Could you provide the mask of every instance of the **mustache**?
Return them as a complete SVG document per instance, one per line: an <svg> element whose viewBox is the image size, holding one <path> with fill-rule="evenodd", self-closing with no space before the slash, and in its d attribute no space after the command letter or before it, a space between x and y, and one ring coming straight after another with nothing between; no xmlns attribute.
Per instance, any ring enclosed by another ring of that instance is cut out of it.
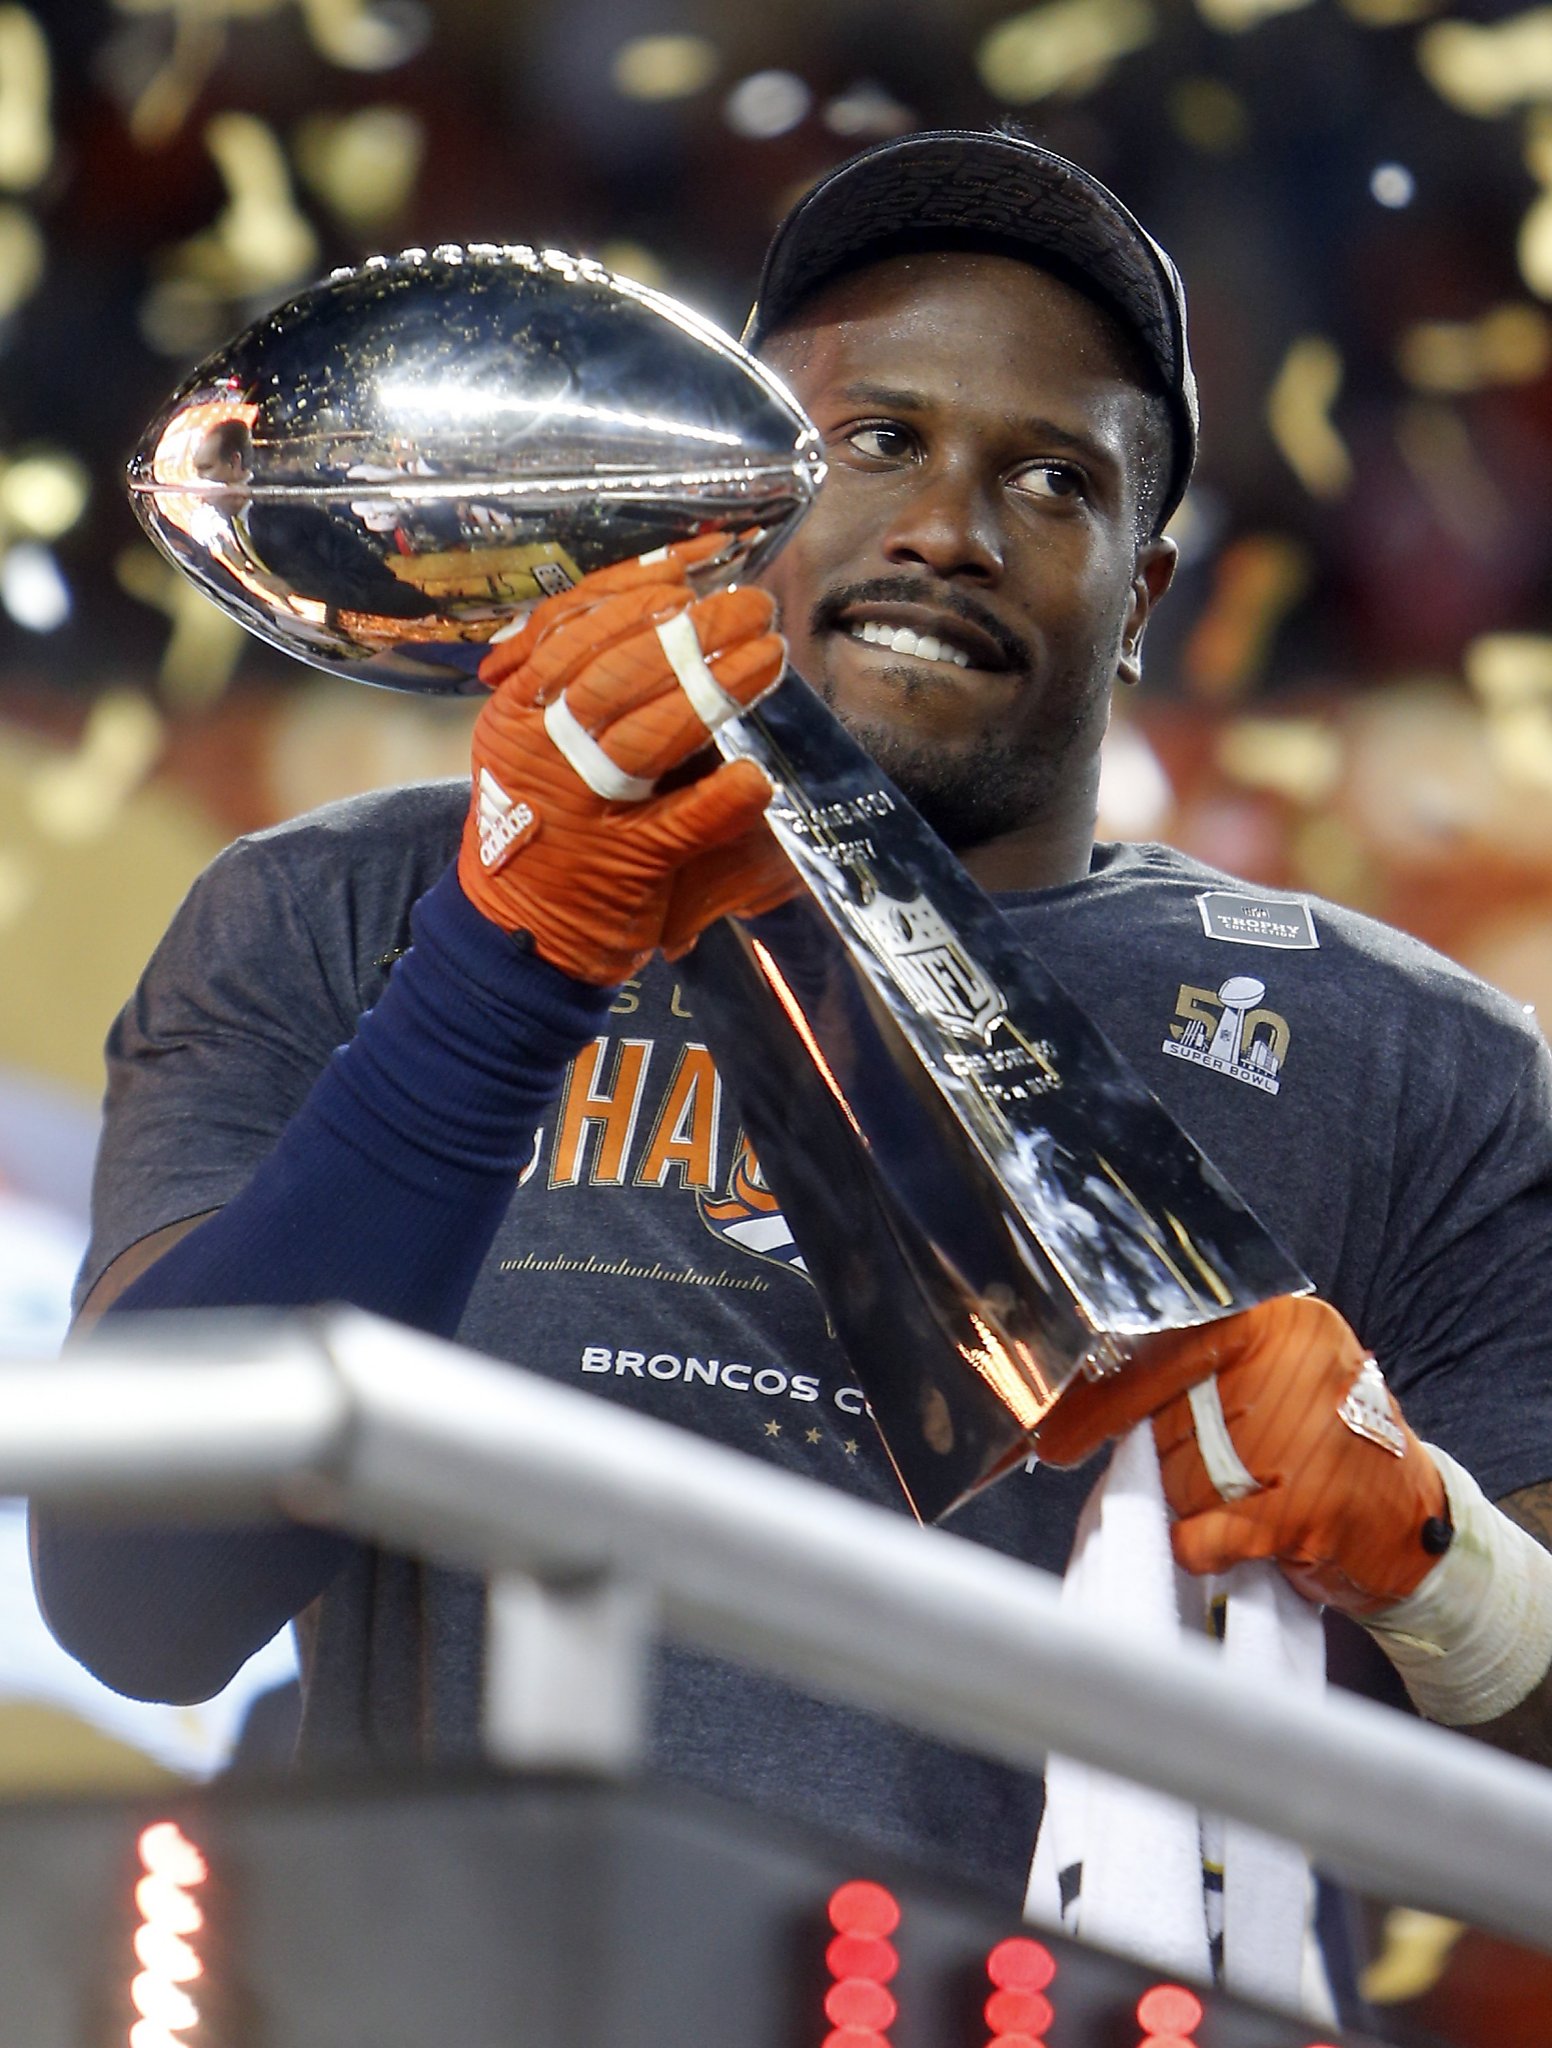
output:
<svg viewBox="0 0 1552 2048"><path fill-rule="evenodd" d="M985 606L962 591L947 589L926 579L903 576L874 578L830 591L816 602L809 620L810 631L815 634L836 628L849 608L864 603L915 603L955 615L985 634L996 646L1010 668L1028 671L1033 665L1033 649Z"/></svg>

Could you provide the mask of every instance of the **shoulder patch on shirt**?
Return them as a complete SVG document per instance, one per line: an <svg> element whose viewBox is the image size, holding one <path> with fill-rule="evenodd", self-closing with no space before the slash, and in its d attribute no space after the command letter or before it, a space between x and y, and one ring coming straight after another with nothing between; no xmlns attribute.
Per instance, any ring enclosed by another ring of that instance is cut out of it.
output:
<svg viewBox="0 0 1552 2048"><path fill-rule="evenodd" d="M1279 1092L1291 1035L1287 1018L1266 1006L1267 985L1253 976L1231 976L1216 990L1181 984L1177 994L1175 1016L1161 1050L1165 1055L1206 1068L1274 1096Z"/></svg>
<svg viewBox="0 0 1552 2048"><path fill-rule="evenodd" d="M1195 898L1207 938L1234 943L1298 950L1318 949L1319 943L1310 906L1304 898L1265 898L1225 891L1206 891Z"/></svg>

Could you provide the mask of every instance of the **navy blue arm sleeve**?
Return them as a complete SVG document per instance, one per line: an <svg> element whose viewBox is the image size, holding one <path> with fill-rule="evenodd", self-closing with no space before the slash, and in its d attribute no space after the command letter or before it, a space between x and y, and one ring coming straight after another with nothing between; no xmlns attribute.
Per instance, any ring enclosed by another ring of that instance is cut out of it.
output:
<svg viewBox="0 0 1552 2048"><path fill-rule="evenodd" d="M597 1027L611 992L585 987L528 953L473 910L450 871L414 908L411 947L349 1045L337 1052L270 1154L238 1197L171 1248L109 1307L109 1317L156 1309L349 1303L451 1338L567 1060ZM71 1516L33 1511L33 1559L40 1604L57 1639L110 1686L136 1697L186 1701L208 1697L333 1579L351 1552L348 1538L290 1523L223 1529L90 1529Z"/></svg>

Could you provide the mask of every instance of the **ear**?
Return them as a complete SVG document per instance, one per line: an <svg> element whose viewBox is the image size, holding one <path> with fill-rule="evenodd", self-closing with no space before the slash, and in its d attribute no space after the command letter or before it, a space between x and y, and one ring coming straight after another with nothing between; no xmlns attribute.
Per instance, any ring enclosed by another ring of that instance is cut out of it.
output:
<svg viewBox="0 0 1552 2048"><path fill-rule="evenodd" d="M1142 670L1142 641L1153 606L1163 597L1173 580L1178 560L1178 548L1173 540L1161 536L1142 544L1137 554L1117 673L1118 682L1134 686L1140 682Z"/></svg>

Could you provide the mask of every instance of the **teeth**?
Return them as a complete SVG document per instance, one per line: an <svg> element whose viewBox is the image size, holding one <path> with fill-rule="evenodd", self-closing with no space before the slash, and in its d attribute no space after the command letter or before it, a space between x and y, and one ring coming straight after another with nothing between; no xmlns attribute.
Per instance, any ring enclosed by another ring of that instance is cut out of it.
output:
<svg viewBox="0 0 1552 2048"><path fill-rule="evenodd" d="M930 635L919 635L904 626L893 628L871 620L849 627L850 636L866 644L881 647L898 654L907 655L929 661L943 661L964 669L970 669L971 661L965 652Z"/></svg>

